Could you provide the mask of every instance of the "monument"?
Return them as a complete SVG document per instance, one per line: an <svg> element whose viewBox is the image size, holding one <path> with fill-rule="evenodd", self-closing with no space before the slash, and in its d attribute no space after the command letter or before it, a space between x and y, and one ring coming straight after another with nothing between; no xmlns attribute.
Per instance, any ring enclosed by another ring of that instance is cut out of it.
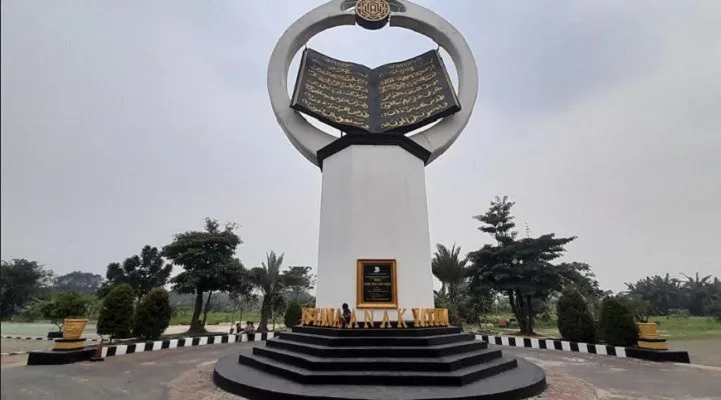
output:
<svg viewBox="0 0 721 400"><path fill-rule="evenodd" d="M272 53L268 71L268 91L277 121L299 153L322 170L322 183L316 308L303 310L301 324L256 347L222 359L215 365L214 380L219 387L250 399L520 399L541 393L547 385L542 369L521 359L513 358L449 324L448 310L435 309L424 167L445 152L458 137L469 121L478 93L477 65L465 39L449 22L431 11L406 0L332 0L306 13L285 31ZM339 60L312 49L304 49L292 97L288 97L288 71L292 60L312 36L336 26L353 25L379 31L389 24L425 35L447 50L459 73L457 94L438 50L432 50L407 60L399 60L374 68ZM342 131L340 138L326 133L310 124L301 113ZM337 307L347 302L353 310L346 316Z"/></svg>

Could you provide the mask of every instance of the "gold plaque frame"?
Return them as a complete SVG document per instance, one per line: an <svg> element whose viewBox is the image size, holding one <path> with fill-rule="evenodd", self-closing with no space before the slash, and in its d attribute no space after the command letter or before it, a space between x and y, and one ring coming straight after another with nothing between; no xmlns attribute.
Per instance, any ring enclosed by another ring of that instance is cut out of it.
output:
<svg viewBox="0 0 721 400"><path fill-rule="evenodd" d="M396 259L358 259L357 261L356 308L361 309L398 309L397 276ZM391 272L391 286L393 301L386 303L369 303L363 302L363 267L367 264L390 264Z"/></svg>

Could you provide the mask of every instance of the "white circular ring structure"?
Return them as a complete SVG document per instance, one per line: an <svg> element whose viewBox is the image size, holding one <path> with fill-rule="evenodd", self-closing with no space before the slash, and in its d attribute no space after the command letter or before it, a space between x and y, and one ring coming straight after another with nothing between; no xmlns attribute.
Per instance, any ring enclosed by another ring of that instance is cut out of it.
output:
<svg viewBox="0 0 721 400"><path fill-rule="evenodd" d="M288 71L295 54L314 36L328 29L339 26L355 24L355 14L347 11L356 2L347 0L332 0L312 10L293 23L280 38L274 49L270 59L267 82L272 107L279 124L297 150L313 164L319 165L316 152L338 138L328 134L313 126L297 112L290 107L291 102L288 92ZM462 109L458 113L442 119L439 123L409 138L431 152L429 163L445 152L458 137L468 123L474 107L478 91L478 75L476 62L467 43L458 30L442 17L423 7L406 0L392 0L396 12L392 13L389 25L409 29L430 38L447 51L455 64L458 76L458 96Z"/></svg>

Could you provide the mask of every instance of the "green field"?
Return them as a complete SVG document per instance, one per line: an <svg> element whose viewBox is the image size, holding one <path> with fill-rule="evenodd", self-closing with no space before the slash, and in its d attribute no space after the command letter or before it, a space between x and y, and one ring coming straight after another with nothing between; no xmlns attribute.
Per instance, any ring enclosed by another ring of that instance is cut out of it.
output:
<svg viewBox="0 0 721 400"><path fill-rule="evenodd" d="M709 317L689 317L685 318L663 317L651 317L648 321L657 323L660 335L667 338L670 341L697 339L721 339L721 323Z"/></svg>
<svg viewBox="0 0 721 400"><path fill-rule="evenodd" d="M241 315L237 313L212 312L208 314L206 325L217 325L221 323L233 323L241 320ZM192 317L192 311L187 311L185 312L179 313L171 318L170 325L189 325ZM242 314L242 321L253 321L257 325L260 319L260 314L259 309L255 311L247 311ZM280 320L275 322L281 322Z"/></svg>
<svg viewBox="0 0 721 400"><path fill-rule="evenodd" d="M651 317L648 321L657 323L660 335L666 338L670 341L675 341L697 339L721 339L721 323L709 317L688 317L684 318L668 317ZM539 336L552 337L560 337L559 333L556 327L555 315L550 321L537 321L534 330ZM464 325L466 331L480 332L494 334L505 334L509 335L518 333L518 328L509 328L505 329L494 326L487 325L482 329L475 325ZM501 317L507 319L513 318L509 315Z"/></svg>

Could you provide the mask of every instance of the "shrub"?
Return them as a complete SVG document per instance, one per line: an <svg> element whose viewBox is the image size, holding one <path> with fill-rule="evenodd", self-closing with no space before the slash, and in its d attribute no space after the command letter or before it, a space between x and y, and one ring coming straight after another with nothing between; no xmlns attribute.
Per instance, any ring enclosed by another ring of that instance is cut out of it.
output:
<svg viewBox="0 0 721 400"><path fill-rule="evenodd" d="M48 319L62 330L63 321L67 318L80 318L86 315L86 310L88 302L86 298L79 294L74 292L61 292L53 296L51 300L43 303L40 307L40 311L43 317Z"/></svg>
<svg viewBox="0 0 721 400"><path fill-rule="evenodd" d="M638 336L638 330L631 310L616 298L612 297L607 297L602 304L599 326L600 335L606 344L616 346L631 346L637 344Z"/></svg>
<svg viewBox="0 0 721 400"><path fill-rule="evenodd" d="M300 324L302 315L302 309L300 305L295 302L291 302L288 306L285 313L284 318L285 327L290 328L299 324Z"/></svg>
<svg viewBox="0 0 721 400"><path fill-rule="evenodd" d="M568 341L590 343L595 343L597 335L596 327L588 307L584 299L580 293L573 289L568 289L563 292L557 303L557 310L558 328L561 335L564 340Z"/></svg>
<svg viewBox="0 0 721 400"><path fill-rule="evenodd" d="M648 322L651 311L651 307L649 303L638 296L634 295L624 295L616 297L625 307L629 309L631 313L634 318L635 322L646 323Z"/></svg>
<svg viewBox="0 0 721 400"><path fill-rule="evenodd" d="M168 292L162 288L154 288L147 294L142 299L136 310L133 332L134 336L138 337L145 340L157 340L169 325L172 313L172 309L170 305Z"/></svg>
<svg viewBox="0 0 721 400"><path fill-rule="evenodd" d="M110 339L130 337L133 325L133 316L135 295L131 286L127 284L121 284L112 288L103 300L102 306L97 323L97 333L103 335L110 335Z"/></svg>

